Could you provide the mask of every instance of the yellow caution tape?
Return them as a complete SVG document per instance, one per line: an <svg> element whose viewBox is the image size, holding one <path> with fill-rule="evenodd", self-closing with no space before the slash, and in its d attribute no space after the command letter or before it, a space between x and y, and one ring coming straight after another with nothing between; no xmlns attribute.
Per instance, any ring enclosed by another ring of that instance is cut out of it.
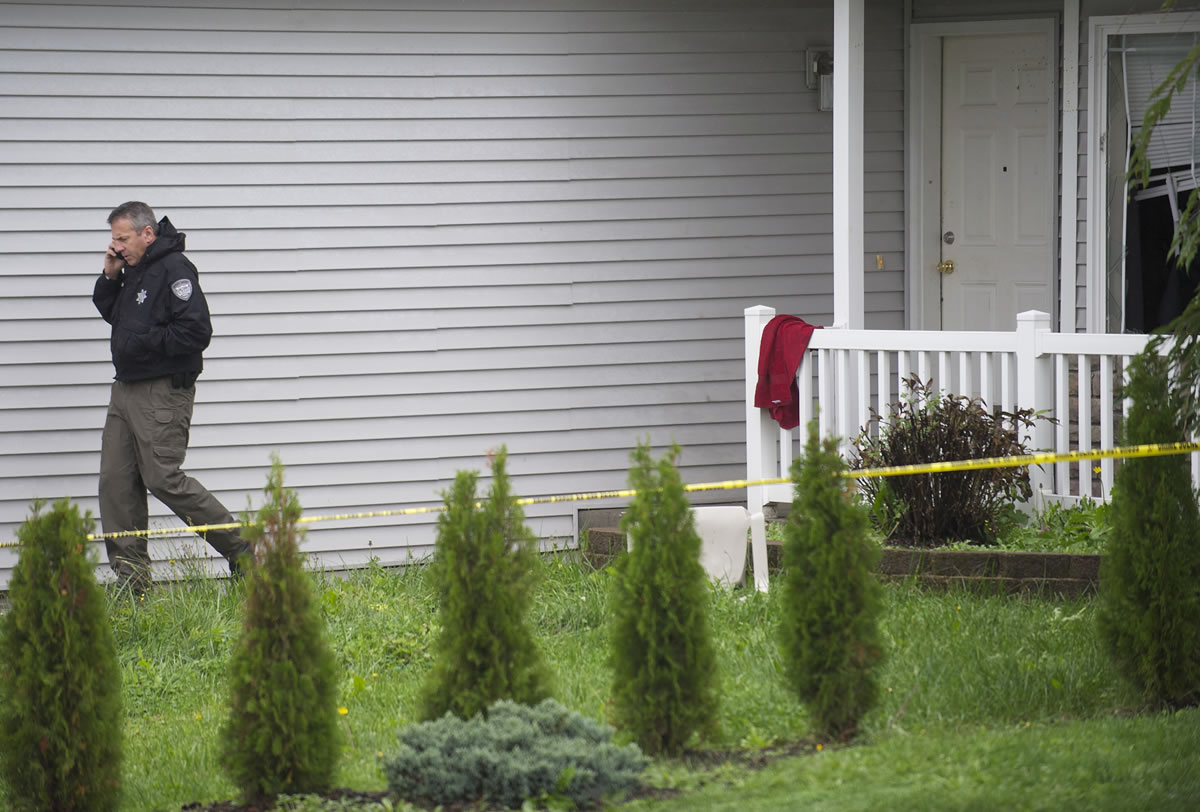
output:
<svg viewBox="0 0 1200 812"><path fill-rule="evenodd" d="M851 470L844 471L842 476L855 479L953 472L1112 458L1136 458L1200 452L1200 442L1177 442L1058 453L1053 452ZM89 534L87 540L92 541L143 536L148 538L207 533L211 531L239 529L252 525L247 523L228 523L171 527ZM446 509L444 505L300 517L298 523L307 524L438 513ZM631 498L637 495L636 489L606 491L521 498L514 501L521 506L616 498ZM732 480L684 485L684 492L737 489L790 482L789 477L757 480ZM20 546L20 541L0 542L0 548Z"/></svg>
<svg viewBox="0 0 1200 812"><path fill-rule="evenodd" d="M1200 451L1200 442L1153 444L1082 451L1039 453L958 461L951 461L875 468L847 471L844 475L854 479L933 473L952 472L1004 467L1020 467L1029 465L1111 458L1128 458L1170 455Z"/></svg>

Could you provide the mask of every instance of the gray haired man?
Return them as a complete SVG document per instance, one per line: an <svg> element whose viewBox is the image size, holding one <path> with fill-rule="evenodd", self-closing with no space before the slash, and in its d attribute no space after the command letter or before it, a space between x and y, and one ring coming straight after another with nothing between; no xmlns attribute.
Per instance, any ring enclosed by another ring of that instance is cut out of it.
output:
<svg viewBox="0 0 1200 812"><path fill-rule="evenodd" d="M103 434L99 486L101 522L105 533L148 529L147 489L189 525L233 523L233 516L204 486L181 470L186 453L195 394L195 381L202 369L202 354L212 335L208 305L198 283L198 272L184 254L185 234L177 231L165 216L160 222L146 203L132 201L120 205L108 215L112 239L105 254L103 272L94 285L93 301L102 317L112 326L110 346L116 373ZM150 562L145 536L105 539L110 563L120 582L141 593L151 583ZM233 575L249 563L250 547L235 530L209 531L207 541L228 560Z"/></svg>

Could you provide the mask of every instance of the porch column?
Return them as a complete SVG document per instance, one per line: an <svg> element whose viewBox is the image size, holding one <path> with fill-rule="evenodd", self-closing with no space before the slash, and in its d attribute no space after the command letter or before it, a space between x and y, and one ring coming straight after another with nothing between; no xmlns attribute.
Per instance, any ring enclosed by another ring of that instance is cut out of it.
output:
<svg viewBox="0 0 1200 812"><path fill-rule="evenodd" d="M864 281L864 193L863 188L864 156L864 0L834 0L833 74L834 78L833 119L833 224L834 326L860 330L865 326Z"/></svg>
<svg viewBox="0 0 1200 812"><path fill-rule="evenodd" d="M1061 175L1058 189L1061 203L1060 224L1059 307L1059 332L1077 333L1076 295L1077 275L1077 238L1078 204L1077 193L1079 176L1078 167L1078 123L1080 23L1080 0L1063 0L1062 111Z"/></svg>
<svg viewBox="0 0 1200 812"><path fill-rule="evenodd" d="M1032 310L1018 313L1016 327L1017 409L1032 409L1035 413L1053 414L1054 400L1054 363L1051 355L1040 353L1039 334L1051 332L1050 314L1040 311ZM1029 467L1030 482L1033 490L1032 508L1036 510L1044 507L1044 492L1053 492L1053 469L1049 466L1034 465ZM1054 427L1046 420L1037 420L1031 432L1032 448L1036 451L1054 450Z"/></svg>

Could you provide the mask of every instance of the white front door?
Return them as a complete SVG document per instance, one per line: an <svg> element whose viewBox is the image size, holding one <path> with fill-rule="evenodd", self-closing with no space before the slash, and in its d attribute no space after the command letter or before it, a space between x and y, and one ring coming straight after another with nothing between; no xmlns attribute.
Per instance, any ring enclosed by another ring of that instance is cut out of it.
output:
<svg viewBox="0 0 1200 812"><path fill-rule="evenodd" d="M1048 35L1041 33L947 36L943 39L942 84L941 312L943 330L1013 330L1017 313L1034 308L1052 313L1055 221L1054 72Z"/></svg>

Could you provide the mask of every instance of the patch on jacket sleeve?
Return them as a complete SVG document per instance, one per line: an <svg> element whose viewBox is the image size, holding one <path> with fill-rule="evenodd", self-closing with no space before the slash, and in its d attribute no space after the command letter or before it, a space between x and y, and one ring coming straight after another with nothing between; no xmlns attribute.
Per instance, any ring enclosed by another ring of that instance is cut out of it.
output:
<svg viewBox="0 0 1200 812"><path fill-rule="evenodd" d="M187 279L181 279L171 284L171 290L176 297L185 302L189 300L193 291L192 283Z"/></svg>

